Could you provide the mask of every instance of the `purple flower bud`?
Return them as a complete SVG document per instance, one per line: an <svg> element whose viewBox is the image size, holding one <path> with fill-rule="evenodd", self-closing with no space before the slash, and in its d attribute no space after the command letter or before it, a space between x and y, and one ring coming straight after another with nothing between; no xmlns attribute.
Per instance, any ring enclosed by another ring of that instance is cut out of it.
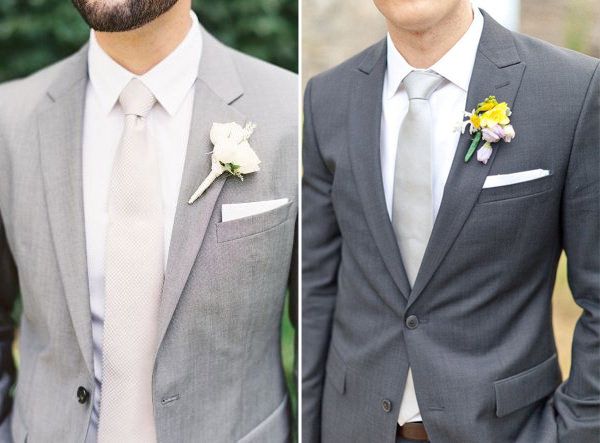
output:
<svg viewBox="0 0 600 443"><path fill-rule="evenodd" d="M514 129L511 125L507 125L502 129L504 130L504 134L503 138L506 143L510 143L511 141L515 136L516 135Z"/></svg>
<svg viewBox="0 0 600 443"><path fill-rule="evenodd" d="M478 149L477 154L477 160L483 163L483 164L487 164L487 162L489 159L492 153L492 148L489 142L486 142L482 147Z"/></svg>
<svg viewBox="0 0 600 443"><path fill-rule="evenodd" d="M482 131L482 137L486 142L494 143L498 141L505 136L505 132L501 126L498 124L491 128L484 128Z"/></svg>

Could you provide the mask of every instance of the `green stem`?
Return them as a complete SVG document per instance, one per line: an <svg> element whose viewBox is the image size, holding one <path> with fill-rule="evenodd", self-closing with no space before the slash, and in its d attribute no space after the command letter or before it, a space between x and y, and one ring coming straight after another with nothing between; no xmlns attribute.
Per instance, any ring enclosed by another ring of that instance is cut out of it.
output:
<svg viewBox="0 0 600 443"><path fill-rule="evenodd" d="M481 139L482 135L481 131L478 131L475 135L471 144L466 154L464 159L465 163L469 161L473 155L476 150L477 146L479 143Z"/></svg>

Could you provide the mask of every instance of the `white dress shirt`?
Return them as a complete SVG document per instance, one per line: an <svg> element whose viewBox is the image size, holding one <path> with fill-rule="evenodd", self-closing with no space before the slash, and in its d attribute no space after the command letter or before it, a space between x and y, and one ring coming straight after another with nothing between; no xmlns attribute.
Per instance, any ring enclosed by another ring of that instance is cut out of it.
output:
<svg viewBox="0 0 600 443"><path fill-rule="evenodd" d="M443 83L432 95L430 99L432 114L431 126L432 134L431 158L432 164L431 178L432 188L433 214L435 219L441 203L444 188L456 150L460 134L459 128L465 109L468 88L483 27L483 16L477 8L473 8L474 18L469 28L457 43L438 61L428 69L444 77ZM383 85L381 129L381 166L385 196L388 213L391 220L394 185L394 173L399 131L403 120L408 110L408 97L402 81L410 72L417 69L410 66L397 50L388 33L387 42L387 68ZM410 367L397 423L401 424L412 421L422 421L418 406Z"/></svg>
<svg viewBox="0 0 600 443"><path fill-rule="evenodd" d="M124 88L132 78L137 77L149 88L157 99L157 103L147 117L148 138L158 152L160 167L160 179L164 209L165 267L167 260L169 246L187 147L192 113L195 85L202 49L202 36L197 17L191 12L192 24L185 38L174 51L148 72L140 76L134 75L110 58L98 44L93 29L90 34L88 58L89 81L87 87L85 104L82 155L84 208L87 258L92 326L94 374L96 382L93 408L87 442L96 441L102 374L102 344L104 313L105 277L105 250L107 215L107 199L113 162L124 126L124 115L117 99Z"/></svg>

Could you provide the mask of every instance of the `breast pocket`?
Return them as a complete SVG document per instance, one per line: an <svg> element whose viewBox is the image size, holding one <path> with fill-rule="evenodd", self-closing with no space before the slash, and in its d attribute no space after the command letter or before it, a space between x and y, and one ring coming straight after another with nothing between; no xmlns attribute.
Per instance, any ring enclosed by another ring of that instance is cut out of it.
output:
<svg viewBox="0 0 600 443"><path fill-rule="evenodd" d="M258 214L229 221L217 223L216 228L217 242L222 243L260 234L275 228L286 221L288 219L292 202L292 201L271 210Z"/></svg>
<svg viewBox="0 0 600 443"><path fill-rule="evenodd" d="M479 196L477 203L486 203L531 197L546 193L552 189L553 177L552 171L549 175L531 180L517 183L482 189Z"/></svg>

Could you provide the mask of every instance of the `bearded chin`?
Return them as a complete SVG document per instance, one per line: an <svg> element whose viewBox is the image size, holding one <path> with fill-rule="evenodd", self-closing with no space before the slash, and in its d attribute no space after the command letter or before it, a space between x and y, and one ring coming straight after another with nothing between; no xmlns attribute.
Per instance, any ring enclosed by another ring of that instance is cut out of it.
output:
<svg viewBox="0 0 600 443"><path fill-rule="evenodd" d="M129 31L140 27L152 21L170 9L179 0L72 0L75 7L89 26L93 29L100 32L120 32Z"/></svg>

